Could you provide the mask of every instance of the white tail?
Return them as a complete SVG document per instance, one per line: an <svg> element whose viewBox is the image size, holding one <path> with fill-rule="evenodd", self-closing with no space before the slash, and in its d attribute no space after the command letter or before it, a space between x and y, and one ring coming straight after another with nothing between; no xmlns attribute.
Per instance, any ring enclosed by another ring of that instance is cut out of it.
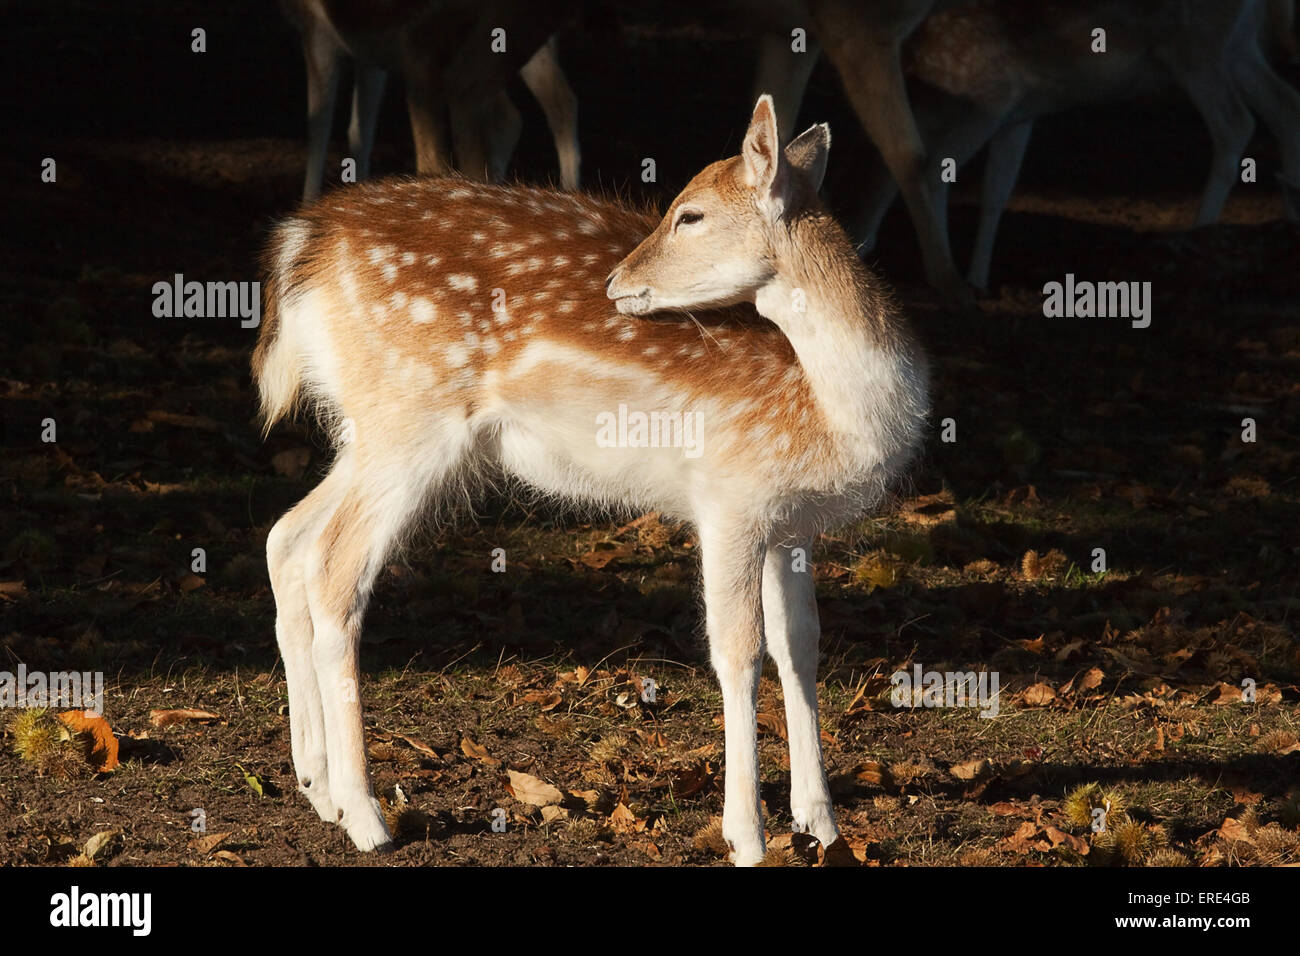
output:
<svg viewBox="0 0 1300 956"><path fill-rule="evenodd" d="M693 179L660 222L624 206L580 195L446 179L390 181L352 189L305 208L278 228L266 256L268 301L253 365L268 425L304 398L336 426L338 458L322 483L272 528L267 552L290 698L293 757L300 786L324 819L341 823L360 849L374 849L391 840L369 785L357 688L359 635L369 590L383 562L421 511L462 496L476 475L505 475L528 489L574 502L663 511L691 521L699 534L708 641L724 699L726 754L724 829L738 863L753 864L764 854L756 744L756 698L763 645L778 665L787 703L794 817L826 844L838 835L821 758L816 691L818 622L812 573L790 551L810 548L818 530L873 509L916 451L927 412L927 365L893 305L816 198L830 143L826 126L814 126L781 151L771 100L760 98L740 156L713 164Z"/></svg>
<svg viewBox="0 0 1300 956"><path fill-rule="evenodd" d="M300 32L307 67L309 152L303 200L315 199L321 192L341 60L353 59L354 87L348 142L358 181L366 180L388 70L400 70L405 76L418 172L440 174L452 171L452 142L456 152L457 167L468 176L501 182L521 132L522 119L503 88L509 77L487 45L487 32L476 27L466 30L467 6L440 0L412 0L392 9L390 5L318 0L281 0L281 7ZM579 182L580 153L577 136L577 100L561 68L553 35L520 67L519 74L542 107L553 136L564 188L575 189ZM534 19L558 16L553 4L529 4L524 15ZM507 8L483 8L491 23L516 12ZM527 34L512 30L513 42L527 43ZM448 142L446 113L450 115L452 133Z"/></svg>

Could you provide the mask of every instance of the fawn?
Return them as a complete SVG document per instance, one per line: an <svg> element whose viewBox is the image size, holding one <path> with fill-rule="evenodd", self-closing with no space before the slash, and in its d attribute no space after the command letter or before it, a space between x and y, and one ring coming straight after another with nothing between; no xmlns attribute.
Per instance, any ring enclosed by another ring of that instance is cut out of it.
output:
<svg viewBox="0 0 1300 956"><path fill-rule="evenodd" d="M831 140L826 125L813 126L781 150L771 99L758 100L740 155L708 166L689 183L657 225L650 215L585 195L451 179L389 180L338 191L278 225L265 256L267 305L252 363L267 428L304 401L333 425L338 458L321 484L274 525L266 543L290 703L292 753L300 788L324 820L341 823L360 850L382 848L391 841L368 777L357 683L359 634L369 592L386 558L421 512L465 499L479 477L510 478L527 489L577 503L661 511L690 521L699 534L707 639L724 700L726 762L723 830L736 864L755 865L764 854L757 757L756 702L763 647L775 659L786 699L795 823L828 845L838 835L822 760L816 690L819 629L813 577L790 552L810 548L817 531L874 509L917 450L928 411L927 363L890 299L817 198ZM703 453L691 458L672 446L601 447L596 423L621 405L668 416L699 413Z"/></svg>

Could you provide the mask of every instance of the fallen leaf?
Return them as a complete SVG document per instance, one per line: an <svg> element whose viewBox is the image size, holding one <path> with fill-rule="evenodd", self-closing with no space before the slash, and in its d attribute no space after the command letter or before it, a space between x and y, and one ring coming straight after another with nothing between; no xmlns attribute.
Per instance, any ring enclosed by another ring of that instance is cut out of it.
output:
<svg viewBox="0 0 1300 956"><path fill-rule="evenodd" d="M563 801L564 795L559 789L530 774L507 770L509 777L508 791L519 801L526 804L542 807L557 805Z"/></svg>
<svg viewBox="0 0 1300 956"><path fill-rule="evenodd" d="M955 778L965 781L974 780L985 775L991 770L992 764L986 757L954 765L950 768L950 772Z"/></svg>
<svg viewBox="0 0 1300 956"><path fill-rule="evenodd" d="M1046 706L1056 699L1056 692L1049 684L1040 682L1030 686L1023 691L1021 697L1025 704L1033 707Z"/></svg>
<svg viewBox="0 0 1300 956"><path fill-rule="evenodd" d="M673 773L670 777L671 791L674 799L683 799L697 794L712 782L715 770L712 764L706 760L701 760L686 768Z"/></svg>
<svg viewBox="0 0 1300 956"><path fill-rule="evenodd" d="M86 733L88 742L87 759L96 772L105 772L115 770L119 764L119 744L109 724L104 718L89 711L66 711L58 715L59 720L74 733Z"/></svg>
<svg viewBox="0 0 1300 956"><path fill-rule="evenodd" d="M620 802L610 815L610 823L616 832L630 832L644 830L646 821L642 819L638 819L625 803Z"/></svg>
<svg viewBox="0 0 1300 956"><path fill-rule="evenodd" d="M1236 819L1227 817L1217 833L1218 836L1228 842L1243 842L1254 845L1255 841L1244 824Z"/></svg>
<svg viewBox="0 0 1300 956"><path fill-rule="evenodd" d="M892 775L887 767L877 761L867 761L857 766L852 772L858 781L887 787L893 784Z"/></svg>
<svg viewBox="0 0 1300 956"><path fill-rule="evenodd" d="M188 593L204 586L205 582L204 578L191 572L188 572L178 580L178 585L182 592Z"/></svg>
<svg viewBox="0 0 1300 956"><path fill-rule="evenodd" d="M226 831L209 834L190 841L191 848L201 855L206 855L213 852L231 835L231 831Z"/></svg>
<svg viewBox="0 0 1300 956"><path fill-rule="evenodd" d="M788 733L784 717L780 715L768 713L758 713L757 718L757 726L759 734L764 734L778 737L783 740L787 739Z"/></svg>
<svg viewBox="0 0 1300 956"><path fill-rule="evenodd" d="M112 855L113 844L122 836L123 831L118 828L97 833L88 839L82 852L88 860L98 863L101 856L105 859Z"/></svg>
<svg viewBox="0 0 1300 956"><path fill-rule="evenodd" d="M206 710L182 708L183 709L157 710L150 710L150 721L156 728L163 728L175 724L190 721L203 723L224 722L223 718L218 714Z"/></svg>
<svg viewBox="0 0 1300 956"><path fill-rule="evenodd" d="M1104 671L1097 667L1092 667L1078 678L1077 683L1072 682L1074 692L1085 692L1096 688L1101 684L1105 676ZM1069 692L1067 688L1062 690Z"/></svg>
<svg viewBox="0 0 1300 956"><path fill-rule="evenodd" d="M1043 830L1053 847L1063 844L1081 855L1087 855L1091 846L1081 838L1065 832L1048 824Z"/></svg>
<svg viewBox="0 0 1300 956"><path fill-rule="evenodd" d="M570 812L565 808L557 805L550 804L542 806L541 811L542 818L545 823L551 823L560 820L568 819Z"/></svg>
<svg viewBox="0 0 1300 956"><path fill-rule="evenodd" d="M463 737L461 744L462 753L467 757L481 762L490 767L497 767L501 766L501 761L490 756L486 748L474 742L469 737Z"/></svg>

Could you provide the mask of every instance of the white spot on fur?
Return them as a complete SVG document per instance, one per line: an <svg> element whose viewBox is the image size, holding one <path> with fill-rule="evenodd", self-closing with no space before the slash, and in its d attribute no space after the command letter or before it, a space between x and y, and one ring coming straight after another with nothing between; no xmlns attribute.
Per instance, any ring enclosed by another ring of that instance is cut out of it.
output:
<svg viewBox="0 0 1300 956"><path fill-rule="evenodd" d="M420 324L425 324L433 321L436 315L436 311L435 307L431 301L423 297L415 297L411 303L411 317L414 322Z"/></svg>

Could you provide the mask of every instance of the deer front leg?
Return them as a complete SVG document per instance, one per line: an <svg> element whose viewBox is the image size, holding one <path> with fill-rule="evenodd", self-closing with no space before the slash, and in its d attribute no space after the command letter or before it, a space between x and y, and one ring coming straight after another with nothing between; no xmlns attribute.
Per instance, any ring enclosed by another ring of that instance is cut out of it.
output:
<svg viewBox="0 0 1300 956"><path fill-rule="evenodd" d="M767 650L778 668L785 700L791 768L791 809L796 832L809 832L828 847L838 836L821 750L817 692L817 668L820 631L813 573L810 562L811 540L797 543L804 556L797 565L790 547L769 545L763 568L762 607Z"/></svg>
<svg viewBox="0 0 1300 956"><path fill-rule="evenodd" d="M990 141L985 168L981 200L980 217L968 277L974 286L981 289L988 288L992 252L1001 218L1017 180L1033 127L1033 120L1028 120L1000 129Z"/></svg>
<svg viewBox="0 0 1300 956"><path fill-rule="evenodd" d="M757 738L757 696L762 650L762 571L765 547L757 532L745 522L712 515L699 528L707 632L712 663L722 691L725 726L725 775L723 835L732 848L732 863L749 867L763 860L765 845L759 793Z"/></svg>

